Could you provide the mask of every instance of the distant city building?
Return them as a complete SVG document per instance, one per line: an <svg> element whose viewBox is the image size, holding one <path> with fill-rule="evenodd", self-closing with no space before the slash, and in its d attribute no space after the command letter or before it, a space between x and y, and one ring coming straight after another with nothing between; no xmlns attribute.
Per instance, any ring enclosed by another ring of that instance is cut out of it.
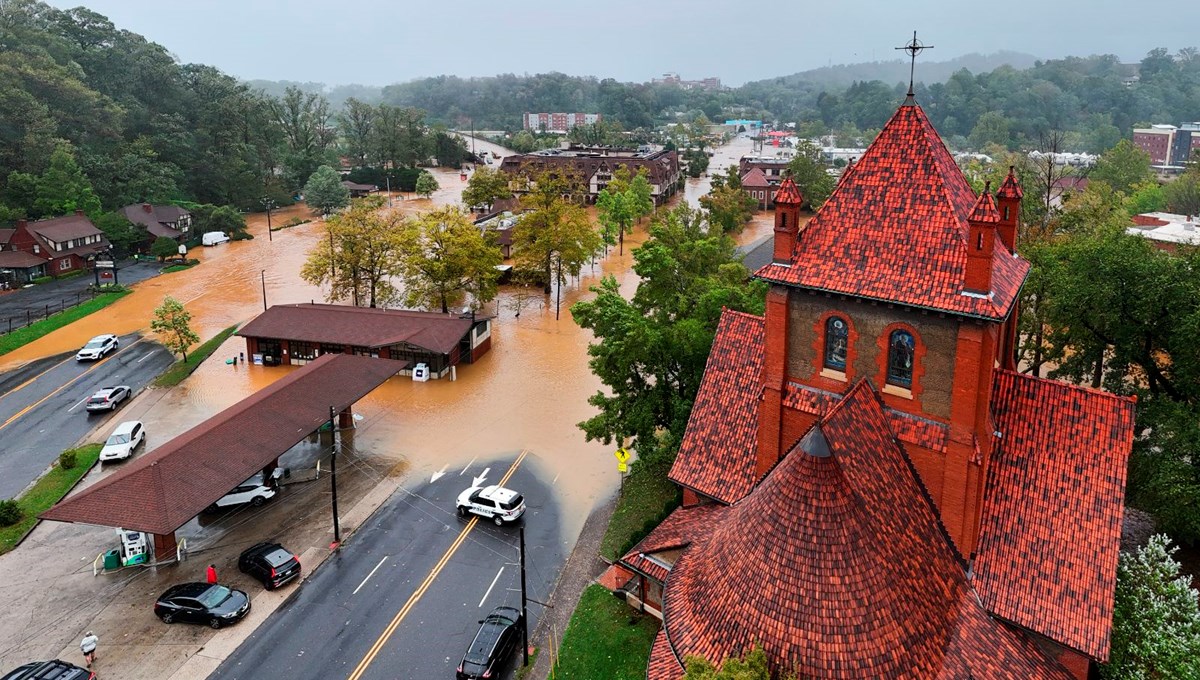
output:
<svg viewBox="0 0 1200 680"><path fill-rule="evenodd" d="M762 157L744 156L739 159L738 172L739 176L744 176L755 168L760 170L768 182L777 187L781 183L790 163L789 159Z"/></svg>
<svg viewBox="0 0 1200 680"><path fill-rule="evenodd" d="M699 89L710 90L720 90L722 87L720 79L716 77L711 77L698 80L682 80L678 74L673 72L668 72L663 74L661 78L655 78L650 81L654 84L674 84L685 90Z"/></svg>
<svg viewBox="0 0 1200 680"><path fill-rule="evenodd" d="M607 185L616 170L624 166L634 174L645 167L652 190L652 196L656 205L661 205L675 193L681 177L678 155L675 151L655 151L648 149L636 150L573 145L565 149L553 149L527 154L505 156L500 169L512 175L534 178L543 172L556 172L578 176L587 188L586 201L593 204L598 195ZM513 185L514 192L519 194L527 191L524 187Z"/></svg>
<svg viewBox="0 0 1200 680"><path fill-rule="evenodd" d="M1179 125L1155 124L1148 128L1135 128L1133 132L1133 142L1150 156L1151 166L1163 167L1182 166L1189 161L1194 150L1200 148L1200 122L1190 122Z"/></svg>
<svg viewBox="0 0 1200 680"><path fill-rule="evenodd" d="M1179 244L1195 246L1200 244L1200 230L1196 229L1200 221L1200 217L1160 212L1154 212L1135 215L1132 219L1133 225L1127 229L1127 233L1142 236L1153 241L1156 247L1164 251L1174 252Z"/></svg>
<svg viewBox="0 0 1200 680"><path fill-rule="evenodd" d="M523 117L523 125L525 130L566 133L574 127L598 123L603 117L598 113L577 113L525 113Z"/></svg>

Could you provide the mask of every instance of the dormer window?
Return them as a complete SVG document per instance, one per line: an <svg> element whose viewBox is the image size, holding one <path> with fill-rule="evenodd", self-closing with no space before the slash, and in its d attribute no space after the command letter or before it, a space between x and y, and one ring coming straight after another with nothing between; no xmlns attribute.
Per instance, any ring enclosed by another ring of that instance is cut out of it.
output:
<svg viewBox="0 0 1200 680"><path fill-rule="evenodd" d="M832 316L826 322L824 348L824 367L830 369L838 371L845 371L847 362L848 324L844 319L838 316Z"/></svg>
<svg viewBox="0 0 1200 680"><path fill-rule="evenodd" d="M913 335L905 330L895 330L890 335L888 345L888 357L886 383L907 389L911 389L913 380L913 367L915 348L915 340Z"/></svg>

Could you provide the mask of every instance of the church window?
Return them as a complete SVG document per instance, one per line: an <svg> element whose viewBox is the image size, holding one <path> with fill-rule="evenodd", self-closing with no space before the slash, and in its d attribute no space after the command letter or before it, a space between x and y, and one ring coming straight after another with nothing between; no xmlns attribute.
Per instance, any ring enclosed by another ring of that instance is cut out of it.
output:
<svg viewBox="0 0 1200 680"><path fill-rule="evenodd" d="M824 367L843 372L846 368L846 363L848 336L848 326L845 320L837 315L826 320L824 350Z"/></svg>
<svg viewBox="0 0 1200 680"><path fill-rule="evenodd" d="M904 330L896 330L891 333L888 346L887 383L908 389L912 386L915 340L912 334Z"/></svg>
<svg viewBox="0 0 1200 680"><path fill-rule="evenodd" d="M781 227L785 229L788 225L787 224L787 214L788 213L784 212L780 214L781 222Z"/></svg>

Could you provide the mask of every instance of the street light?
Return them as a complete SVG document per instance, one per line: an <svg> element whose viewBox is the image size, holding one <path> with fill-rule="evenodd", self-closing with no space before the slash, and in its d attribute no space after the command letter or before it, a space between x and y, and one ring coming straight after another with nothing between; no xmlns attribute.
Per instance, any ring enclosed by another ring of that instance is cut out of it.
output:
<svg viewBox="0 0 1200 680"><path fill-rule="evenodd" d="M267 310L267 301L265 285L265 269L260 271L260 278L262 285L262 291L264 311L265 313Z"/></svg>

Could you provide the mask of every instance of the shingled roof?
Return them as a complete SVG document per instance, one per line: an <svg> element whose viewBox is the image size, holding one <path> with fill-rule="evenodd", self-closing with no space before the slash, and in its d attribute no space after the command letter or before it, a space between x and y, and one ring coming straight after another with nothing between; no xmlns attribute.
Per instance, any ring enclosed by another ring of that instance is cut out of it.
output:
<svg viewBox="0 0 1200 680"><path fill-rule="evenodd" d="M862 380L800 441L749 496L714 518L712 530L698 534L671 571L664 592L664 630L676 661L698 654L716 663L762 644L776 673L795 673L802 677L843 678L886 677L967 678L978 677L1067 678L1069 674L1018 634L987 615L969 587L961 563L906 454L893 437L877 394ZM675 677L661 650L652 656L651 679Z"/></svg>
<svg viewBox="0 0 1200 680"><path fill-rule="evenodd" d="M790 264L768 264L756 276L770 282L849 295L996 321L1007 317L1030 266L1026 261L1014 256L997 240L992 265L992 294L985 296L964 294L967 251L968 217L977 200L974 193L919 105L901 106L852 170L845 175L831 196L800 234Z"/></svg>
<svg viewBox="0 0 1200 680"><path fill-rule="evenodd" d="M272 306L238 331L238 336L278 339L319 344L324 343L376 348L404 343L448 355L469 331L476 321L470 318L424 311L396 310L339 305L302 303Z"/></svg>
<svg viewBox="0 0 1200 680"><path fill-rule="evenodd" d="M743 188L769 188L771 185L766 176L760 168L753 167L741 176L741 183Z"/></svg>
<svg viewBox="0 0 1200 680"><path fill-rule="evenodd" d="M986 607L995 614L1102 661L1108 659L1117 559L1119 550L1126 469L1134 425L1134 400L1106 393L999 369L994 376L993 411L1001 438L989 468L980 539L974 566L976 587Z"/></svg>
<svg viewBox="0 0 1200 680"><path fill-rule="evenodd" d="M753 453L756 440L764 342L763 317L725 309L722 314L704 374L678 454L668 477L672 481L725 503L731 503L743 497L753 488L755 460Z"/></svg>

